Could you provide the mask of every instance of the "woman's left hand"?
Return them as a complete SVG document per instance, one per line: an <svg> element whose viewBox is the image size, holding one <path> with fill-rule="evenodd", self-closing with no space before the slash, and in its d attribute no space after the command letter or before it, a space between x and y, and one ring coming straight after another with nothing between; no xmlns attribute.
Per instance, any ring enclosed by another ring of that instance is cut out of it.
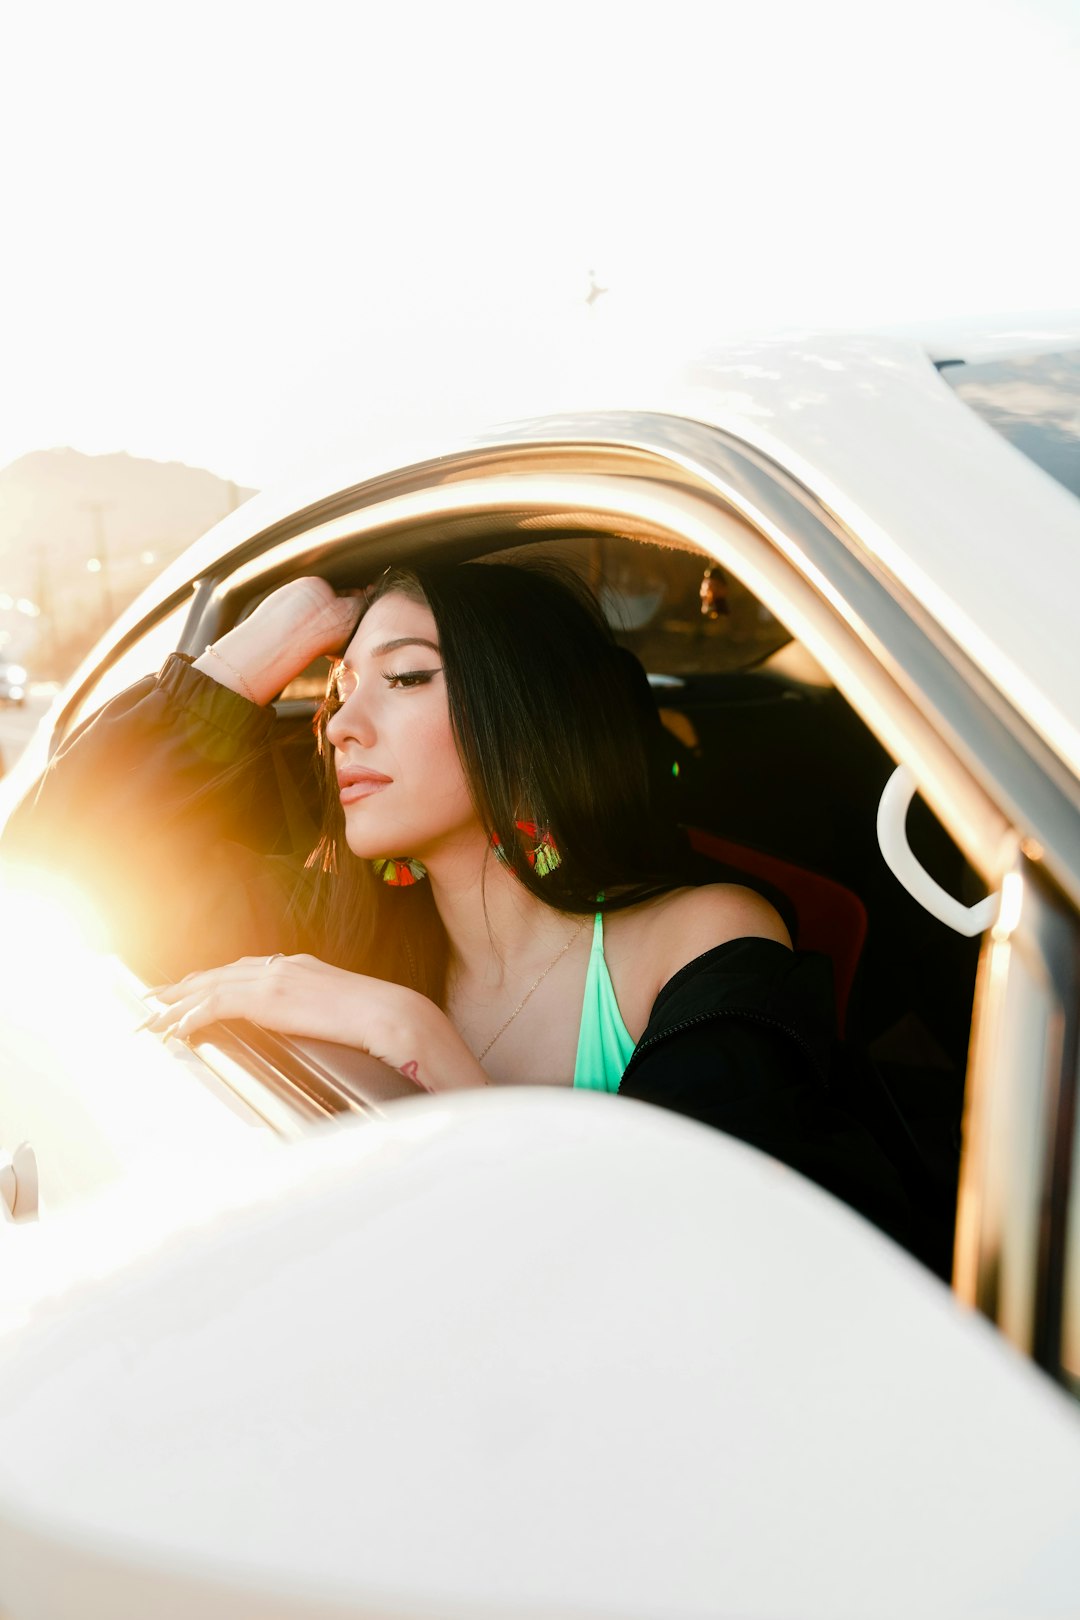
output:
<svg viewBox="0 0 1080 1620"><path fill-rule="evenodd" d="M152 1032L187 1039L212 1022L242 1018L277 1032L338 1042L364 1051L397 1069L424 1090L439 1091L487 1085L485 1074L443 1012L426 997L405 987L335 967L309 955L246 957L225 966L190 974L174 985L158 987L151 993L164 1007L141 1026Z"/></svg>

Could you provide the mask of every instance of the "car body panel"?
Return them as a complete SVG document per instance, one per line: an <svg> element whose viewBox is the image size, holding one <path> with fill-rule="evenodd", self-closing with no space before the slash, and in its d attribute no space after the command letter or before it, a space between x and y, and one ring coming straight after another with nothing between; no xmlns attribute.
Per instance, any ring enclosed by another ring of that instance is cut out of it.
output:
<svg viewBox="0 0 1080 1620"><path fill-rule="evenodd" d="M1059 1615L1062 1592L1080 1590L1080 1414L936 1281L832 1199L748 1148L662 1110L603 1097L534 1090L403 1102L379 1125L344 1127L251 1170L245 1186L194 1205L186 1237L126 1233L114 1208L85 1214L101 1280L61 1314L32 1298L46 1264L19 1260L24 1319L0 1339L0 1552L11 1615L68 1613L60 1592L95 1592L112 1616L194 1610L205 1616L318 1614L320 1601L349 1615L531 1615L830 1620L912 1615ZM60 1226L25 1235L59 1259L64 1249Z"/></svg>

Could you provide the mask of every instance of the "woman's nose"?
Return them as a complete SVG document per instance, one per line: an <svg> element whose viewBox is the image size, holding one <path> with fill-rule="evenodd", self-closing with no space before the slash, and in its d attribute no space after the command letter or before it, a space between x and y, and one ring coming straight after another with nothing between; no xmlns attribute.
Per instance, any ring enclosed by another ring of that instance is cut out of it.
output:
<svg viewBox="0 0 1080 1620"><path fill-rule="evenodd" d="M339 748L349 741L353 741L365 747L372 746L375 740L375 731L358 690L350 694L331 716L326 726L326 737L332 747Z"/></svg>

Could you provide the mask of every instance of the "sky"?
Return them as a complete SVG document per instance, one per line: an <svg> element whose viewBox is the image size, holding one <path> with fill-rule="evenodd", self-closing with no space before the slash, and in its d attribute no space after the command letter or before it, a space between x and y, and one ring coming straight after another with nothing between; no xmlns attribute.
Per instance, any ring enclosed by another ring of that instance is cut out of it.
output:
<svg viewBox="0 0 1080 1620"><path fill-rule="evenodd" d="M588 354L620 355L756 330L873 325L943 315L1080 306L1080 213L1075 204L1075 159L1080 143L1080 9L1075 0L912 0L888 9L854 0L628 5L607 3L305 4L62 4L38 0L7 13L0 57L0 463L55 445L184 461L261 488L338 446L458 405L512 416L534 386L552 403L574 404L572 376Z"/></svg>

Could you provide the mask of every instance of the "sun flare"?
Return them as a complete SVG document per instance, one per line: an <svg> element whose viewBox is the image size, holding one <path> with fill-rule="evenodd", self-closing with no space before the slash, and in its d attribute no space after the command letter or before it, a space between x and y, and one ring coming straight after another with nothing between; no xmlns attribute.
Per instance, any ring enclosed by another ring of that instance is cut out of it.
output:
<svg viewBox="0 0 1080 1620"><path fill-rule="evenodd" d="M5 1148L29 1141L38 1159L43 1216L130 1179L191 1169L193 1185L220 1153L227 1159L245 1152L256 1132L214 1092L212 1079L187 1051L139 1029L147 1011L146 988L110 950L107 926L75 888L36 871L0 867L0 1130Z"/></svg>

